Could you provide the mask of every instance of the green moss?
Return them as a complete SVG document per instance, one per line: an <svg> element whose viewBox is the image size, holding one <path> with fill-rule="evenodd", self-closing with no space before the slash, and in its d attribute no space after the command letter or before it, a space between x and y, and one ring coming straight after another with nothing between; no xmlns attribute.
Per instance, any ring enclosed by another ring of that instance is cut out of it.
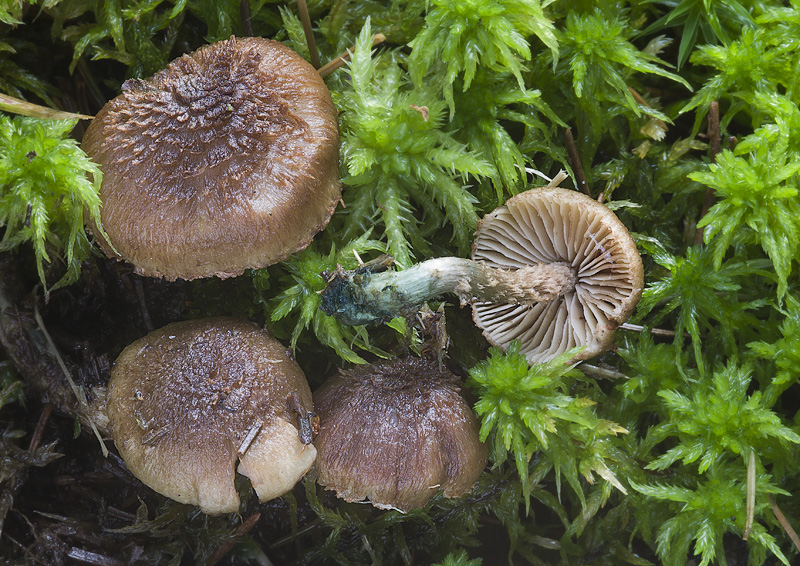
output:
<svg viewBox="0 0 800 566"><path fill-rule="evenodd" d="M480 438L485 441L491 437L492 458L496 465L503 464L511 451L527 497L529 496L528 469L533 453L541 452L555 471L557 483L562 475L583 501L584 495L579 478L580 473L592 484L596 473L622 491L626 491L611 468L617 466L613 461L622 453L607 439L628 431L615 423L598 417L593 408L596 402L585 396L573 396L566 393L576 389L581 374L565 363L578 352L572 350L547 363L529 366L525 356L519 353L519 342L513 342L506 354L495 348L490 351L490 358L476 365L470 372L469 385L479 398L474 408L481 419Z"/></svg>
<svg viewBox="0 0 800 566"><path fill-rule="evenodd" d="M8 251L24 243L33 245L40 282L48 289L45 273L45 263L62 260L67 271L48 290L73 283L78 279L81 262L90 255L91 245L83 228L84 211L99 224L100 201L98 193L102 177L99 168L88 159L74 140L66 137L75 125L76 121L51 121L29 118L0 116L0 224L5 226L0 251Z"/></svg>

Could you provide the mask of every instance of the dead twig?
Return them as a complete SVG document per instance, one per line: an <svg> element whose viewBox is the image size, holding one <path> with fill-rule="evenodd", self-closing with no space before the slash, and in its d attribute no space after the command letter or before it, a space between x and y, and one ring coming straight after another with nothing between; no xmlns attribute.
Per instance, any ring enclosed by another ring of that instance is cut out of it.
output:
<svg viewBox="0 0 800 566"><path fill-rule="evenodd" d="M24 116L44 119L63 120L90 120L94 117L92 116L58 110L35 104L0 93L0 110Z"/></svg>
<svg viewBox="0 0 800 566"><path fill-rule="evenodd" d="M323 78L325 77L344 65L350 59L350 55L354 49L352 46L349 50L344 52L317 70ZM372 36L372 45L373 47L385 41L385 36L379 33Z"/></svg>
<svg viewBox="0 0 800 566"><path fill-rule="evenodd" d="M588 185L574 138L570 128L566 128L564 133L566 147L569 158L572 165L576 183L579 189L591 198L592 197Z"/></svg>

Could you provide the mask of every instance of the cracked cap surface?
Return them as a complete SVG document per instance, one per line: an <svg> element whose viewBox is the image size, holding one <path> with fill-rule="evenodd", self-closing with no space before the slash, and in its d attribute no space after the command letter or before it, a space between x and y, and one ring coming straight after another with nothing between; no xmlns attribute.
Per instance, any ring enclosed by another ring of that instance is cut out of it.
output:
<svg viewBox="0 0 800 566"><path fill-rule="evenodd" d="M182 56L149 79L125 81L120 95L106 104L88 127L81 147L103 169L101 222L110 242L103 240L96 226L90 225L106 255L129 261L140 275L189 279L212 276L226 277L241 274L245 268L258 268L273 264L306 247L316 233L326 226L340 197L338 160L339 144L337 113L325 84L313 67L283 44L262 38L230 38Z"/></svg>

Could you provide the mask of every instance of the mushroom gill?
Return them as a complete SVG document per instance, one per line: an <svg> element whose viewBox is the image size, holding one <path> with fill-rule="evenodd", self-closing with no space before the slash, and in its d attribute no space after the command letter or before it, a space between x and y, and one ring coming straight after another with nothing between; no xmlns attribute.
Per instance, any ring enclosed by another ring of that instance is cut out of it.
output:
<svg viewBox="0 0 800 566"><path fill-rule="evenodd" d="M638 251L626 228L609 209L582 194L559 188L540 188L519 194L481 220L473 244L472 258L495 268L516 271L531 265L560 263L569 265L575 272L574 286L556 300L532 304L485 302L473 303L473 317L490 343L504 347L517 338L522 343L521 352L532 362L545 361L577 346L586 346L576 359L588 359L605 350L613 339L615 329L629 317L641 295L643 287L643 269Z"/></svg>

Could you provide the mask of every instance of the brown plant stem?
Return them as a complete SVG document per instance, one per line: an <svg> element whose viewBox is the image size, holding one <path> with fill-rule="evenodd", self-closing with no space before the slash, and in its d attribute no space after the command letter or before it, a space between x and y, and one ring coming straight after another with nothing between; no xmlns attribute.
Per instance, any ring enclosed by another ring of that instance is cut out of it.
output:
<svg viewBox="0 0 800 566"><path fill-rule="evenodd" d="M354 48L353 46L349 50L342 53L338 56L330 61L317 70L323 78L327 76L344 65L350 59L350 55ZM373 47L385 41L385 36L379 33L372 36L372 45Z"/></svg>
<svg viewBox="0 0 800 566"><path fill-rule="evenodd" d="M249 4L249 0L240 0L240 12L243 30L245 36L250 37L254 36L252 25L250 8Z"/></svg>
<svg viewBox="0 0 800 566"><path fill-rule="evenodd" d="M798 551L800 552L800 539L795 531L784 515L781 510L771 497L767 496L769 501L774 515L781 525L786 533L792 541Z"/></svg>
<svg viewBox="0 0 800 566"><path fill-rule="evenodd" d="M47 402L43 408L36 426L34 433L31 438L28 449L31 452L35 452L41 443L44 433L45 428L48 423L54 407L53 402Z"/></svg>
<svg viewBox="0 0 800 566"><path fill-rule="evenodd" d="M306 0L297 0L298 9L304 32L310 55L312 64L314 68L319 69L321 65L318 51L313 33L313 30L307 5Z"/></svg>
<svg viewBox="0 0 800 566"><path fill-rule="evenodd" d="M155 329L150 316L141 276L131 274L136 295L140 307L140 311L143 322L148 332L152 332Z"/></svg>
<svg viewBox="0 0 800 566"><path fill-rule="evenodd" d="M590 192L574 138L570 128L566 128L564 133L566 147L569 158L572 165L577 186L581 191L590 197L592 196Z"/></svg>
<svg viewBox="0 0 800 566"><path fill-rule="evenodd" d="M651 108L651 106L638 91L630 87L627 88L637 103L645 107ZM660 129L661 129L665 132L667 128L666 124L663 120L657 119L657 123Z"/></svg>
<svg viewBox="0 0 800 566"><path fill-rule="evenodd" d="M257 512L245 519L235 530L230 540L220 545L214 553L209 559L205 566L215 566L226 554L232 550L238 540L240 539L256 526L261 516L261 512Z"/></svg>

